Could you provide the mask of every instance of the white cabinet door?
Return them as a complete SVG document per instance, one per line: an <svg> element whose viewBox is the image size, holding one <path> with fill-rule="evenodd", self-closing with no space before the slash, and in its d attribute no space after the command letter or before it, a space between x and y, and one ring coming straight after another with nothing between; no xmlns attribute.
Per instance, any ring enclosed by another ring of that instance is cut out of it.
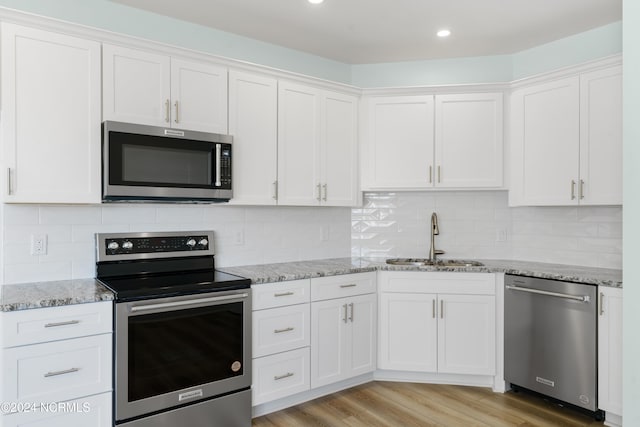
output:
<svg viewBox="0 0 640 427"><path fill-rule="evenodd" d="M433 294L411 293L381 293L380 298L380 307L378 368L383 369L422 372L437 372L437 310L436 306L437 295Z"/></svg>
<svg viewBox="0 0 640 427"><path fill-rule="evenodd" d="M227 68L215 65L188 61L171 58L171 91L172 113L172 126L177 128L224 134L228 134L227 117Z"/></svg>
<svg viewBox="0 0 640 427"><path fill-rule="evenodd" d="M331 92L324 92L322 99L321 154L321 164L322 204L329 206L355 206L358 202L358 161L357 138L357 97Z"/></svg>
<svg viewBox="0 0 640 427"><path fill-rule="evenodd" d="M6 188L5 202L24 203L99 203L101 199L100 135L100 45L96 42L45 31L2 23L2 139L4 144Z"/></svg>
<svg viewBox="0 0 640 427"><path fill-rule="evenodd" d="M454 188L469 187L502 187L503 181L503 93L482 93L475 94L437 95L435 99L435 163L436 167L435 186L440 187Z"/></svg>
<svg viewBox="0 0 640 427"><path fill-rule="evenodd" d="M622 386L623 381L622 370L622 309L623 305L622 296L622 289L607 287L599 287L600 299L598 330L598 408L622 416L623 391Z"/></svg>
<svg viewBox="0 0 640 427"><path fill-rule="evenodd" d="M271 78L235 71L229 71L229 132L233 137L233 195L232 204L272 205L276 204L277 156L277 140L278 104L277 81Z"/></svg>
<svg viewBox="0 0 640 427"><path fill-rule="evenodd" d="M346 340L348 316L348 307L346 299L338 299L311 303L311 387L317 387L336 382L345 378L347 370L346 349Z"/></svg>
<svg viewBox="0 0 640 427"><path fill-rule="evenodd" d="M439 295L438 342L438 373L485 375L495 375L496 327L495 297L486 295Z"/></svg>
<svg viewBox="0 0 640 427"><path fill-rule="evenodd" d="M348 378L373 371L376 367L376 345L377 301L376 294L370 294L348 298L349 330L347 337L348 342L346 348L348 352L347 357L349 369Z"/></svg>
<svg viewBox="0 0 640 427"><path fill-rule="evenodd" d="M512 93L512 159L511 166L512 174L510 204L537 205L574 205L578 203L578 176L580 131L579 114L579 78L577 76L519 89Z"/></svg>
<svg viewBox="0 0 640 427"><path fill-rule="evenodd" d="M287 82L280 82L278 90L279 95L278 100L278 203L285 205L319 205L321 200L321 184L319 178L320 157L319 148L320 134L319 130L320 112L320 91L310 87Z"/></svg>
<svg viewBox="0 0 640 427"><path fill-rule="evenodd" d="M380 189L393 188L416 189L427 188L433 186L434 150L434 96L402 96L400 97L374 97L369 100L368 113L369 126L367 146L367 189Z"/></svg>
<svg viewBox="0 0 640 427"><path fill-rule="evenodd" d="M622 66L617 66L581 75L580 112L580 203L591 205L622 205Z"/></svg>
<svg viewBox="0 0 640 427"><path fill-rule="evenodd" d="M103 44L103 120L110 120L160 126L170 126L171 122L170 63L170 57L138 50Z"/></svg>

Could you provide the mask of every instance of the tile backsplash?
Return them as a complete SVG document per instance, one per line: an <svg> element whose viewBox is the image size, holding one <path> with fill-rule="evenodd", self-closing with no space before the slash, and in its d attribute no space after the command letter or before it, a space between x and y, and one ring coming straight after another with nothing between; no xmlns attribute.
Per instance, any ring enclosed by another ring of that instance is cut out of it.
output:
<svg viewBox="0 0 640 427"><path fill-rule="evenodd" d="M281 207L249 207L229 205L184 205L118 204L93 206L3 205L3 283L13 283L95 277L95 232L185 231L190 230L213 229L217 266L227 266L349 256L351 210L347 208ZM47 254L35 256L30 253L31 235L46 234L48 242Z"/></svg>
<svg viewBox="0 0 640 427"><path fill-rule="evenodd" d="M433 211L438 214L440 235L436 236L436 248L446 251L445 258L480 258L511 259L570 264L611 268L622 268L622 207L508 207L506 191L469 192L389 192L365 193L363 208L352 210L352 256L411 257L427 257L429 250L430 217Z"/></svg>
<svg viewBox="0 0 640 427"><path fill-rule="evenodd" d="M93 206L2 205L2 283L14 283L95 277L95 251L94 234L98 232L215 230L216 263L220 266L227 266L352 256L427 257L429 249L429 225L432 212L438 212L440 235L436 237L436 247L446 251L445 257L513 259L618 268L622 268L622 207L532 207L508 208L506 191L442 192L365 193L363 208L266 207L223 205L183 205L121 204ZM47 235L48 245L47 255L30 255L31 235Z"/></svg>

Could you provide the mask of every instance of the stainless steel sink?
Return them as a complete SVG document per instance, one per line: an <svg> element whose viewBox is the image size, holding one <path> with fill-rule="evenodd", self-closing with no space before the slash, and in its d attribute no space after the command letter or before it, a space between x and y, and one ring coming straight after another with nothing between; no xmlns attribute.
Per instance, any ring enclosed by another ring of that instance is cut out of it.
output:
<svg viewBox="0 0 640 427"><path fill-rule="evenodd" d="M483 266L482 262L467 260L456 260L452 259L432 260L425 258L394 258L386 260L386 263L392 265L421 266L432 266L455 267L464 267Z"/></svg>

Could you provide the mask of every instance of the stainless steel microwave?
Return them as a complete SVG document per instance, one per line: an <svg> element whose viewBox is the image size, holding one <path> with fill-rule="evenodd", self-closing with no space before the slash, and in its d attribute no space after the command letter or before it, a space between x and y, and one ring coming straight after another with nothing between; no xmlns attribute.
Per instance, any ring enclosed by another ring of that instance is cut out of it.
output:
<svg viewBox="0 0 640 427"><path fill-rule="evenodd" d="M227 202L232 196L232 136L110 121L104 121L103 126L102 157L103 201L108 202L148 201L169 202Z"/></svg>

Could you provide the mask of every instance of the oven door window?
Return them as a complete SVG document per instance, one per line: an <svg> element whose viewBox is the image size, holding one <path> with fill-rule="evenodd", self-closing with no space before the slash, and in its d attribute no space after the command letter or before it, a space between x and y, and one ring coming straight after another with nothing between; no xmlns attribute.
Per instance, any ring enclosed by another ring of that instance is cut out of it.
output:
<svg viewBox="0 0 640 427"><path fill-rule="evenodd" d="M133 401L187 388L236 376L243 374L243 302L238 302L206 307L173 311L128 317L129 370L128 375L128 400Z"/></svg>
<svg viewBox="0 0 640 427"><path fill-rule="evenodd" d="M111 185L178 187L185 188L212 188L214 179L214 144L207 142L166 138L144 135L138 135L115 132L110 132L109 159L109 179Z"/></svg>

